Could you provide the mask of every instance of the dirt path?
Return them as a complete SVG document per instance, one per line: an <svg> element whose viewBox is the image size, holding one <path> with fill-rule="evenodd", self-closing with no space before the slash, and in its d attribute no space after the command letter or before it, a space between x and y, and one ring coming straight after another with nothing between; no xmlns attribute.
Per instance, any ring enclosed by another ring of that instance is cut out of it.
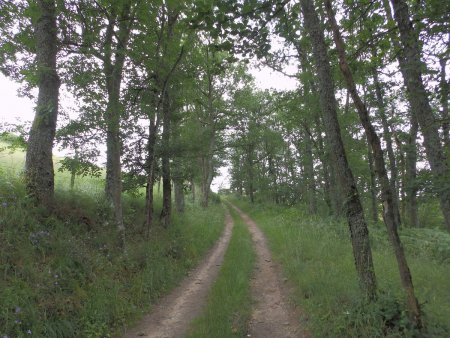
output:
<svg viewBox="0 0 450 338"><path fill-rule="evenodd" d="M150 337L153 338L171 338L182 337L186 332L191 321L200 314L205 303L211 286L217 276L232 234L233 221L227 209L226 214L226 223L224 231L221 237L203 261L175 290L165 297L158 303L150 314L143 318L137 326L127 331L122 338Z"/></svg>
<svg viewBox="0 0 450 338"><path fill-rule="evenodd" d="M257 338L292 338L309 337L309 335L301 329L298 319L300 316L299 312L290 305L287 300L287 291L281 278L281 269L272 260L271 254L266 243L265 237L254 221L237 207L231 205L239 214L248 226L252 236L257 256L255 273L252 280L252 295L254 302L253 311L249 328L249 333L248 337Z"/></svg>

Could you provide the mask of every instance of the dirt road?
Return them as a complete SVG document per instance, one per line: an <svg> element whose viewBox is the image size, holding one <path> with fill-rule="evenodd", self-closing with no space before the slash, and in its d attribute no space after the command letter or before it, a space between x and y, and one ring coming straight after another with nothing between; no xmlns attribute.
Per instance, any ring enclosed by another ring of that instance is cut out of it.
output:
<svg viewBox="0 0 450 338"><path fill-rule="evenodd" d="M247 225L252 236L257 256L255 271L252 281L252 297L254 302L248 337L257 338L293 338L310 337L307 333L302 330L299 321L299 312L289 304L288 299L287 291L281 278L281 269L272 261L272 257L267 245L265 237L254 221L247 215L238 208L232 205Z"/></svg>
<svg viewBox="0 0 450 338"><path fill-rule="evenodd" d="M203 307L206 302L207 296L211 286L217 276L232 234L233 221L227 209L226 213L225 228L223 234L202 263L194 270L190 274L178 287L160 301L155 307L149 315L145 316L137 326L127 331L122 338L134 338L138 337L157 338L173 338L182 337L186 332L192 320L200 314Z"/></svg>

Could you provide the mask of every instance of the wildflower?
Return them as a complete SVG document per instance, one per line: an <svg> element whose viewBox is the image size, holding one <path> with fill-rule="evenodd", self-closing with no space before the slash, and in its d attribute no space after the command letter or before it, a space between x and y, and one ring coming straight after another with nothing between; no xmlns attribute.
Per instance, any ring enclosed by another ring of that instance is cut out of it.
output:
<svg viewBox="0 0 450 338"><path fill-rule="evenodd" d="M1 206L6 208L8 205L8 203L7 202L3 202L2 204L3 205Z"/></svg>
<svg viewBox="0 0 450 338"><path fill-rule="evenodd" d="M9 338L9 336L5 335L4 334L3 338Z"/></svg>
<svg viewBox="0 0 450 338"><path fill-rule="evenodd" d="M21 309L18 305L15 309L15 312L16 314L21 312Z"/></svg>
<svg viewBox="0 0 450 338"><path fill-rule="evenodd" d="M20 319L16 319L15 322L15 323L20 324L21 324L21 320Z"/></svg>
<svg viewBox="0 0 450 338"><path fill-rule="evenodd" d="M27 332L27 334L31 335L32 333L33 332L29 329L25 332Z"/></svg>

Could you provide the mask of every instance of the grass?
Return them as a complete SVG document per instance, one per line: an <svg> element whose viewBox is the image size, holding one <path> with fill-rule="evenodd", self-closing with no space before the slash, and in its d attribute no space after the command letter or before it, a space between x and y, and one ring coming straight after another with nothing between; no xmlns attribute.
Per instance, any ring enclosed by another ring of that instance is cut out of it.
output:
<svg viewBox="0 0 450 338"><path fill-rule="evenodd" d="M103 198L102 182L98 179L78 178L79 184L73 192L69 190L69 174L56 172L56 213L51 216L29 204L21 180L20 171L23 164L23 153L15 152L0 164L0 337L79 337L94 338L119 336L125 326L135 321L150 309L151 305L176 285L201 258L219 237L224 224L223 209L218 203L205 210L188 202L184 215L174 215L173 225L167 230L155 225L150 234L150 239L146 239L143 224L144 197L124 194L124 217L126 228L126 254L117 247L116 231L110 221L110 211ZM155 196L155 212L160 209L160 196Z"/></svg>
<svg viewBox="0 0 450 338"><path fill-rule="evenodd" d="M194 321L187 337L192 338L216 338L243 337L247 335L247 330L251 312L250 279L253 268L255 256L250 235L241 218L233 211L233 217L235 224L232 236L222 267L209 295L207 304L203 314Z"/></svg>
<svg viewBox="0 0 450 338"><path fill-rule="evenodd" d="M375 267L380 291L378 302L371 304L364 303L358 288L347 226L343 221L316 216L311 216L301 207L280 207L268 205L252 205L243 201L236 201L261 227L268 238L270 247L276 259L281 263L288 278L295 286L294 302L302 308L309 315L308 328L315 337L411 337L415 336L434 337L450 336L450 265L449 257L450 241L449 234L439 230L423 229L405 229L401 234L407 253L417 295L425 314L426 331L418 333L411 329L405 311L404 296L401 290L396 263L383 228L370 228Z"/></svg>

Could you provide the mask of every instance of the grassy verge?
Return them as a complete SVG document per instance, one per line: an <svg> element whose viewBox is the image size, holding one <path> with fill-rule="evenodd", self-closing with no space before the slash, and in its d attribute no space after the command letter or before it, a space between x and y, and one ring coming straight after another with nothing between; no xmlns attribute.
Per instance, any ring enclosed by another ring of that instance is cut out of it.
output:
<svg viewBox="0 0 450 338"><path fill-rule="evenodd" d="M240 337L246 336L247 332L247 326L251 312L250 282L250 278L253 268L254 258L254 253L250 235L246 227L240 217L236 213L232 213L235 224L230 244L226 253L222 267L209 295L207 305L202 316L196 319L191 326L190 332L187 337L194 338L217 338Z"/></svg>
<svg viewBox="0 0 450 338"><path fill-rule="evenodd" d="M99 182L94 182L92 190L88 190L91 183L84 185L86 189L70 192L67 185L57 187L57 209L54 215L48 216L40 210L30 206L25 196L24 188L16 171L0 167L0 337L84 337L88 338L111 337L119 334L125 325L135 320L143 313L163 294L173 287L213 244L223 229L223 209L217 203L206 210L190 206L182 216L174 215L173 225L167 230L154 226L147 241L143 225L143 197L124 196L124 216L126 227L126 255L117 246L116 231L109 219L109 209L97 189ZM155 205L156 213L161 206Z"/></svg>
<svg viewBox="0 0 450 338"><path fill-rule="evenodd" d="M374 304L363 304L358 288L346 223L334 219L309 216L301 207L279 207L267 205L251 205L242 201L235 202L261 226L268 238L271 249L276 259L280 261L288 278L292 281L296 288L294 300L309 316L309 329L315 337L412 337L419 334L411 330L406 318L404 300L400 285L396 263L383 228L370 228L373 249L374 261L380 292L379 300ZM441 337L450 336L450 262L450 235L439 230L421 229L407 229L400 233L405 246L419 301L423 306L427 331L420 333L421 337Z"/></svg>

